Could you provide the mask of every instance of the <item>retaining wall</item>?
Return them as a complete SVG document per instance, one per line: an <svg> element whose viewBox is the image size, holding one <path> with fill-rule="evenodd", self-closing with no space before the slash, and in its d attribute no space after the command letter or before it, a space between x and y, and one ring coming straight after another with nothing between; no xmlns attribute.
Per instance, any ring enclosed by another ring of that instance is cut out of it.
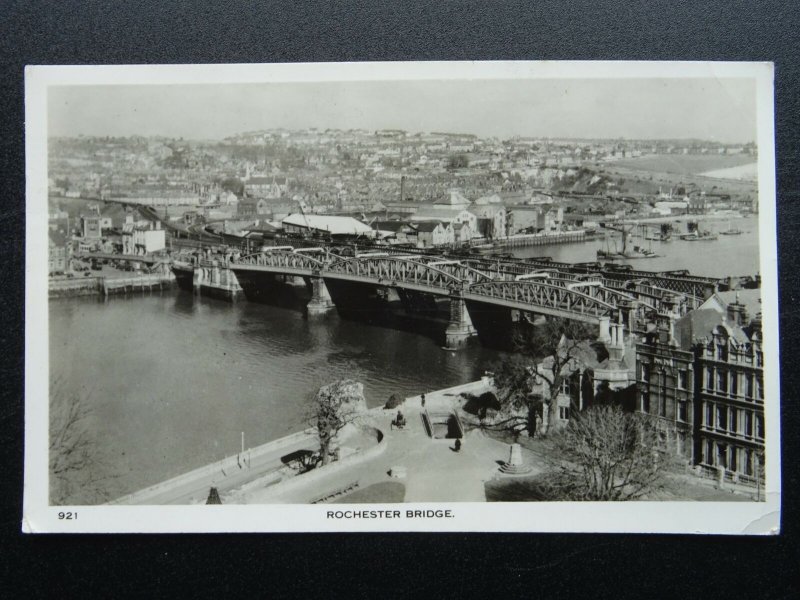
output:
<svg viewBox="0 0 800 600"><path fill-rule="evenodd" d="M357 452L323 467L319 467L301 475L295 476L270 486L268 491L258 496L259 503L263 502L274 501L281 496L295 492L306 486L312 486L320 480L343 470L371 460L386 452L387 444L383 432L373 427L366 427L375 434L378 440L378 444L364 451ZM314 490L314 495L322 495L322 490Z"/></svg>

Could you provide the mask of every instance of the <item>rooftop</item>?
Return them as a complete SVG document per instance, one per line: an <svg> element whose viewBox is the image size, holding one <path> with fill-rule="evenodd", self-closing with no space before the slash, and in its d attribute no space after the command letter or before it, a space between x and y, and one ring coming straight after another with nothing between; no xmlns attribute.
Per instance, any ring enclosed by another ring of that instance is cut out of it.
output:
<svg viewBox="0 0 800 600"><path fill-rule="evenodd" d="M339 235L372 233L373 231L368 225L351 217L340 216L318 215L311 214L306 215L295 213L288 216L282 221L283 225L315 229Z"/></svg>

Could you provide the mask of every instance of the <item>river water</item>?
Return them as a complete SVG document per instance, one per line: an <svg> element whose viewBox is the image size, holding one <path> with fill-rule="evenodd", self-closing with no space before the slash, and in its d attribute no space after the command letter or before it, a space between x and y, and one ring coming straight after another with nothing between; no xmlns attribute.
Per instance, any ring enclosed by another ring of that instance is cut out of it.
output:
<svg viewBox="0 0 800 600"><path fill-rule="evenodd" d="M242 431L248 448L304 428L304 410L319 386L344 377L363 382L369 406L381 406L394 391L406 396L477 380L499 354L475 344L458 352L443 351L437 337L341 319L334 313L310 320L299 310L246 302L234 303L194 296L189 292L175 291L123 297L58 299L50 302L50 361L53 403L75 394L86 398L92 409L91 424L97 455L103 459L114 496L131 492L240 451ZM93 490L86 490L87 497L74 500L91 502Z"/></svg>
<svg viewBox="0 0 800 600"><path fill-rule="evenodd" d="M702 219L698 228L718 232L737 228L745 232L740 235L719 235L717 240L692 242L679 240L678 235L686 232L686 221L673 223L673 240L664 243L633 237L628 243L629 250L634 245L653 250L658 256L653 258L622 261L635 269L659 271L685 269L696 275L714 277L753 275L760 272L758 247L759 241L757 217L751 216L732 220L722 219ZM531 257L548 256L560 262L594 262L598 249L615 251L622 248L619 234L612 234L607 238L580 243L530 247L516 249L512 252L519 257ZM658 226L650 226L650 232L655 233Z"/></svg>
<svg viewBox="0 0 800 600"><path fill-rule="evenodd" d="M50 302L50 372L53 403L72 396L82 396L92 409L91 423L95 452L102 461L108 494L126 494L238 452L243 431L246 447L253 447L305 427L304 410L319 386L341 378L363 381L369 406L381 406L393 392L406 396L476 380L499 357L498 353L475 344L458 352L444 351L438 335L425 335L425 325L409 331L341 319L334 311L324 317L307 319L301 310L240 301L233 304L177 290L121 297L58 299ZM663 257L629 262L637 268L658 270L688 268L695 274L714 276L755 274L759 269L755 218L733 221L746 234L720 237L716 242L653 242L653 248ZM549 256L558 261L592 261L603 240L584 243L519 249L520 256ZM92 502L97 495L89 488L71 502ZM720 221L712 229L728 228L728 223Z"/></svg>

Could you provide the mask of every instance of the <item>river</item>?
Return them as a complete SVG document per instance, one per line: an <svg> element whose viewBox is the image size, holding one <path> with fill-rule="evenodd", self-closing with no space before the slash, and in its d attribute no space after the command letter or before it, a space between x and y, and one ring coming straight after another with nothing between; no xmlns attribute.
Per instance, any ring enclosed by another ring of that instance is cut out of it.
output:
<svg viewBox="0 0 800 600"><path fill-rule="evenodd" d="M658 256L653 258L623 261L636 269L657 271L666 270L689 269L692 274L713 277L752 275L760 272L758 224L757 217L750 216L730 220L722 218L714 219L701 219L699 228L716 232L725 231L732 227L743 231L742 235L719 235L717 240L692 242L678 240L678 234L686 232L686 218L674 223L673 241L668 242L652 242L634 237L629 242L629 246L638 245L654 251ZM599 239L581 243L529 247L514 249L513 254L519 257L550 256L554 261L569 262L591 262L596 260L597 249L612 250L621 249L620 234L613 234L607 239ZM651 233L657 232L657 226L650 226Z"/></svg>
<svg viewBox="0 0 800 600"><path fill-rule="evenodd" d="M458 352L444 351L434 337L341 319L334 312L321 318L307 319L300 310L240 301L234 304L175 291L122 297L58 299L50 302L50 362L53 403L75 395L84 397L92 409L91 426L95 454L101 458L109 492L115 496L131 492L240 451L242 431L248 448L304 428L304 410L319 386L343 377L363 382L369 406L382 405L393 392L406 396L476 380L499 354L476 343ZM72 502L92 501L95 493L89 489Z"/></svg>
<svg viewBox="0 0 800 600"><path fill-rule="evenodd" d="M457 353L443 350L438 337L342 319L334 312L320 318L307 319L301 310L240 301L233 304L176 290L120 297L59 299L49 302L51 402L80 395L92 410L90 425L94 453L99 459L107 493L118 497L240 451L242 431L248 448L304 428L304 411L319 386L343 377L363 381L369 406L380 406L394 392L406 396L476 380L500 355L475 343ZM636 268L658 270L688 268L695 274L715 276L755 274L759 269L755 218L733 220L745 234L719 237L719 241L652 243L660 258L630 261ZM584 243L517 249L518 256L550 256L557 261L592 261L603 240ZM89 487L71 501L92 502L97 496ZM728 228L728 221L717 221L711 229Z"/></svg>

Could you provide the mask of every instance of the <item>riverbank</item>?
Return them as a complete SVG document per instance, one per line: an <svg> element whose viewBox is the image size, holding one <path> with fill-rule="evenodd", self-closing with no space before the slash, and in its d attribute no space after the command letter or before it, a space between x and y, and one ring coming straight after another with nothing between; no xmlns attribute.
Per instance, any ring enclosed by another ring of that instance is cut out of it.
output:
<svg viewBox="0 0 800 600"><path fill-rule="evenodd" d="M393 480L405 484L405 502L462 501L484 501L483 484L497 471L497 462L507 454L507 445L473 431L466 435L460 452L452 451L453 440L431 438L424 425L423 415L426 410L455 411L464 393L479 394L489 389L488 379L480 380L426 393L424 407L421 395L407 397L398 409L370 408L359 419L359 433L354 429L343 439L341 460L297 476L286 459L316 449L317 441L313 430L306 430L286 436L194 470L118 499L112 504L197 504L205 502L211 487L216 487L223 503L242 504L285 503L316 503L336 499L347 503L347 493ZM398 410L402 410L408 424L403 430L391 427ZM364 442L372 437L376 443Z"/></svg>
<svg viewBox="0 0 800 600"><path fill-rule="evenodd" d="M165 289L172 286L175 280L174 275L169 272L164 274L146 274L111 276L88 276L49 278L48 283L48 298L52 299L82 296L105 296L117 294Z"/></svg>
<svg viewBox="0 0 800 600"><path fill-rule="evenodd" d="M252 448L307 428L304 412L319 387L346 376L363 383L368 407L381 407L393 393L406 398L425 390L448 387L475 380L501 357L498 351L473 343L457 352L442 351L440 338L430 335L431 325L386 324L344 319L335 310L321 318L307 319L302 302L287 306L252 302L230 303L174 288L158 292L109 296L108 302L94 297L63 298L49 302L51 407L61 398L80 397L93 414L91 432L98 462L96 485L76 487L67 504L94 504L128 494L239 453L243 431L247 448Z"/></svg>

